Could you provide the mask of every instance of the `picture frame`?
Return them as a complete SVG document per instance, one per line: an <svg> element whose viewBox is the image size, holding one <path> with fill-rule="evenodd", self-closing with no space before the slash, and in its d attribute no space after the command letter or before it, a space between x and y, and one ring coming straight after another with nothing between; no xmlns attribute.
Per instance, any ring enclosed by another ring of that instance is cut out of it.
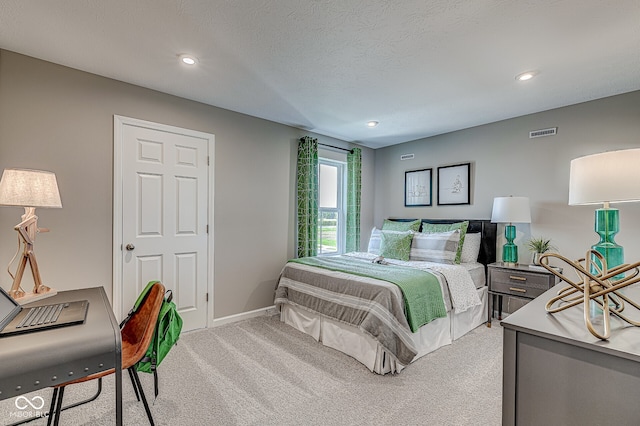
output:
<svg viewBox="0 0 640 426"><path fill-rule="evenodd" d="M404 203L405 207L413 207L432 206L432 168L431 168L417 170L405 171L405 182Z"/></svg>
<svg viewBox="0 0 640 426"><path fill-rule="evenodd" d="M437 205L466 205L470 204L470 167L471 163L463 163L453 165L438 167L437 172L438 198Z"/></svg>

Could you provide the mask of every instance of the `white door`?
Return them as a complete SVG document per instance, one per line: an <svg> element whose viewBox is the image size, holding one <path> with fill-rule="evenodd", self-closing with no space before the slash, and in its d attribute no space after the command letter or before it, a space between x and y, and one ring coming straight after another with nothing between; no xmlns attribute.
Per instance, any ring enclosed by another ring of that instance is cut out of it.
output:
<svg viewBox="0 0 640 426"><path fill-rule="evenodd" d="M149 281L158 280L171 290L180 314L184 321L183 331L206 327L207 323L208 263L212 259L208 255L209 135L141 121L121 118L120 134L115 139L121 138L121 235L120 251L122 277L120 287L120 316L124 316L133 305L137 297ZM114 290L114 304L117 302Z"/></svg>

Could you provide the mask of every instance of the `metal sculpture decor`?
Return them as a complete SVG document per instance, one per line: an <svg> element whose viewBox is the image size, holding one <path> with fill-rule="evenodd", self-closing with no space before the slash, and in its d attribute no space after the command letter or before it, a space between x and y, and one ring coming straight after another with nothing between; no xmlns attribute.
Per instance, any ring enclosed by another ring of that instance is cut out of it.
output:
<svg viewBox="0 0 640 426"><path fill-rule="evenodd" d="M640 305L618 291L640 281L640 262L618 265L608 270L605 257L598 251L590 249L584 258L572 261L557 253L546 253L541 256L540 262L543 267L569 285L558 291L558 295L549 300L545 307L547 312L553 314L583 303L585 325L591 334L602 340L607 340L610 335L610 314L614 315L633 326L640 327L640 322L634 321L622 314L625 308L625 301L640 312ZM598 332L593 325L590 310L590 303L595 303L602 310L603 320L603 333ZM563 273L549 265L549 258L557 258L571 268L563 268L563 271L574 270L581 281L571 280Z"/></svg>

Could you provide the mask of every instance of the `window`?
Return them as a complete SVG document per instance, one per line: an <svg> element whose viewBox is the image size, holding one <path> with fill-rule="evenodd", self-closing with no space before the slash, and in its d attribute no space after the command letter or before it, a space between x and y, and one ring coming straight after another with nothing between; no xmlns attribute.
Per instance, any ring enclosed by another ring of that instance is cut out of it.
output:
<svg viewBox="0 0 640 426"><path fill-rule="evenodd" d="M345 187L346 183L346 164L338 161L323 158L319 158L319 195L318 228L318 255L339 254L344 252L346 232L345 223L346 197L345 196L346 191Z"/></svg>

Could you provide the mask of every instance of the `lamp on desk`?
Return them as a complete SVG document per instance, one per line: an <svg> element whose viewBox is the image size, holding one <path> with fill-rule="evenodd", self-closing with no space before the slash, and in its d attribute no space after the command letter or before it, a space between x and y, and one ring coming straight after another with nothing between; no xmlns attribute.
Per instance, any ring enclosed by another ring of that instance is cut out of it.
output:
<svg viewBox="0 0 640 426"><path fill-rule="evenodd" d="M531 219L529 202L529 198L525 197L498 197L494 198L491 222L496 223L506 223L505 230L505 237L507 242L503 247L502 259L505 264L512 266L518 263L518 255L517 246L513 242L516 236L516 229L513 223L530 223Z"/></svg>
<svg viewBox="0 0 640 426"><path fill-rule="evenodd" d="M640 201L640 148L606 152L580 157L570 161L569 205L579 205L602 204L602 208L595 209L595 231L600 237L600 241L591 248L602 254L606 262L607 270L624 263L624 256L623 247L617 244L614 239L615 235L619 232L619 211L615 208L610 208L610 204L616 203ZM592 260L601 267L599 259L595 258Z"/></svg>
<svg viewBox="0 0 640 426"><path fill-rule="evenodd" d="M56 178L54 173L46 171L19 169L5 169L0 180L0 205L24 207L25 211L21 222L13 228L19 233L18 253L22 245L22 256L14 276L9 272L13 279L13 283L9 293L18 303L23 304L31 302L55 295L56 291L42 284L33 247L37 233L49 231L44 228L38 228L37 223L38 218L35 214L35 208L61 208L62 206ZM20 284L28 261L30 265L34 282L33 291L29 293L21 289ZM9 268L15 259L15 258L10 263Z"/></svg>

